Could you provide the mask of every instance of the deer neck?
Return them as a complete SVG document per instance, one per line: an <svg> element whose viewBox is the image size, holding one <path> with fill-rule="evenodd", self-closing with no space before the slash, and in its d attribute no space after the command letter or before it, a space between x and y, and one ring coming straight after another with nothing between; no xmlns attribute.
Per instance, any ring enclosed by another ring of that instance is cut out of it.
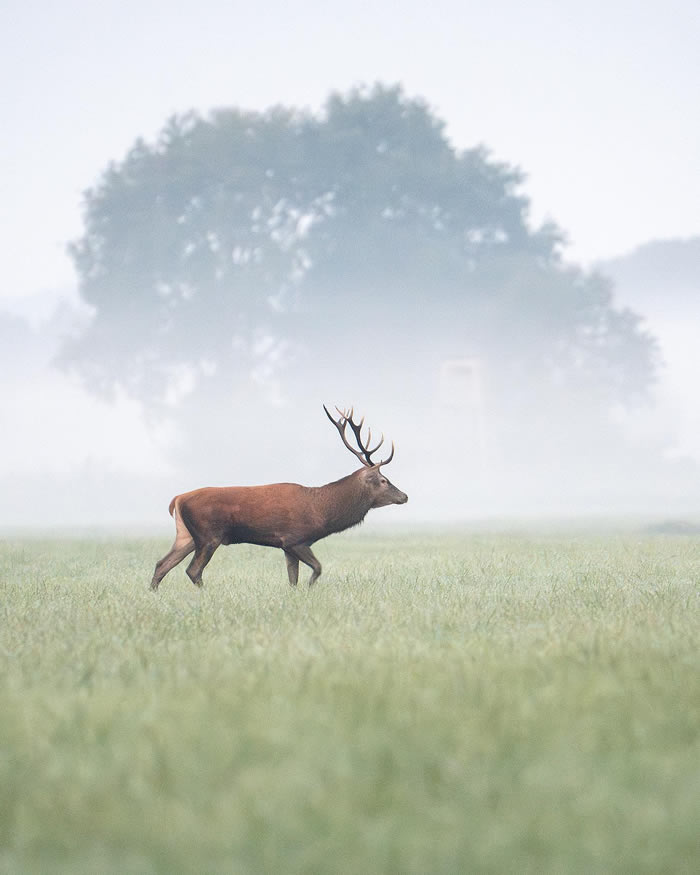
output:
<svg viewBox="0 0 700 875"><path fill-rule="evenodd" d="M325 520L329 533L341 531L361 523L371 507L371 502L357 477L352 474L339 480L321 487L322 499Z"/></svg>

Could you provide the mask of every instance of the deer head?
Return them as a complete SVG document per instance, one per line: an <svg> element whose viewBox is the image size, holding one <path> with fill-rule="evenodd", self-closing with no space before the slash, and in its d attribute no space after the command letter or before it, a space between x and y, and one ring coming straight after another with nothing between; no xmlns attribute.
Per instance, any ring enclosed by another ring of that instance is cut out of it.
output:
<svg viewBox="0 0 700 875"><path fill-rule="evenodd" d="M364 467L353 474L361 483L370 501L370 507L376 508L392 504L405 504L408 500L408 496L392 484L380 469L394 458L394 444L392 440L391 451L387 458L379 462L372 462L372 456L385 443L383 434L375 447L370 449L371 443L371 429L367 429L367 439L363 441L362 432L364 417L357 424L353 418L355 409L341 410L336 407L339 416L338 420L334 419L324 404L324 411L339 433L345 447L359 459ZM353 447L347 438L346 429L349 424L358 448Z"/></svg>

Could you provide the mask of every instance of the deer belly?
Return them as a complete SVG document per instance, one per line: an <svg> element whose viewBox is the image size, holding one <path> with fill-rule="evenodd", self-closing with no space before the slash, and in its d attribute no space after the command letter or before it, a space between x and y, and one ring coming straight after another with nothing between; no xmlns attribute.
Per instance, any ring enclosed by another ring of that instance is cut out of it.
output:
<svg viewBox="0 0 700 875"><path fill-rule="evenodd" d="M307 508L273 495L266 501L258 500L248 503L243 502L230 509L226 523L223 542L228 544L245 543L274 547L283 547L288 544L301 542L310 531L318 527L318 521L313 519Z"/></svg>
<svg viewBox="0 0 700 875"><path fill-rule="evenodd" d="M283 539L280 535L273 531L268 531L239 524L232 527L226 532L222 541L223 545L228 545L240 543L248 543L262 546L281 547L283 543Z"/></svg>

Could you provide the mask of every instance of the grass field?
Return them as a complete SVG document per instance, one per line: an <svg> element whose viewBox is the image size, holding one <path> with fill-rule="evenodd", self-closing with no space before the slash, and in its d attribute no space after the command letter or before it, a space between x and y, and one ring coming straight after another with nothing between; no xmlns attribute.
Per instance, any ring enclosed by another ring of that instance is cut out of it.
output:
<svg viewBox="0 0 700 875"><path fill-rule="evenodd" d="M317 546L325 572L315 589L289 589L282 552L242 546L220 550L205 572L205 589L196 591L179 566L153 595L147 588L155 561L169 548L169 540L0 540L0 873L227 873L696 872L700 867L700 538L526 534L333 537Z"/></svg>

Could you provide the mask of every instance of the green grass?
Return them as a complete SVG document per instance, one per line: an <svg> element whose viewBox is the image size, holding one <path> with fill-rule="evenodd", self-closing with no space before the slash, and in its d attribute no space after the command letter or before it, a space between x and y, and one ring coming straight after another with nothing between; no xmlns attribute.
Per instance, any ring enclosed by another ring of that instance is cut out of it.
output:
<svg viewBox="0 0 700 875"><path fill-rule="evenodd" d="M700 541L690 537L568 536L558 535L335 537L317 546L325 572L315 589L289 589L282 552L242 546L220 550L205 571L205 589L196 590L178 566L155 595L147 589L154 564L170 545L167 540L6 540L0 542L0 873L254 873L695 872L700 864Z"/></svg>

